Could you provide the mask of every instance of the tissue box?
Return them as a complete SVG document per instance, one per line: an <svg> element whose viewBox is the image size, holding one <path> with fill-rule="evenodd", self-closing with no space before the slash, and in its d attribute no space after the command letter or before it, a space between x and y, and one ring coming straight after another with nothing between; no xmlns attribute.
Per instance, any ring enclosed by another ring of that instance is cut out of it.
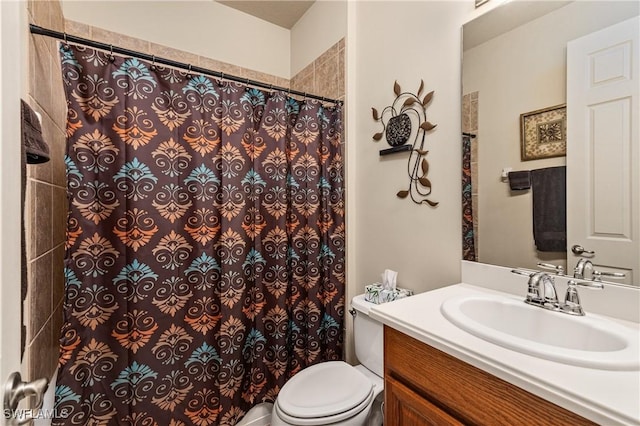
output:
<svg viewBox="0 0 640 426"><path fill-rule="evenodd" d="M365 285L365 300L372 303L379 304L392 301L404 298L413 295L413 290L397 288L395 290L383 289L382 284L378 283L373 283L375 284Z"/></svg>

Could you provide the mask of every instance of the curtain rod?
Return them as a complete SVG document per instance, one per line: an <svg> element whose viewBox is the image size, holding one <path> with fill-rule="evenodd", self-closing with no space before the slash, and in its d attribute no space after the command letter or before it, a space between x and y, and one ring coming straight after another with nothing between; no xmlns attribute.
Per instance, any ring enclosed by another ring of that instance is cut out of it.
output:
<svg viewBox="0 0 640 426"><path fill-rule="evenodd" d="M108 44L67 34L38 26L33 24L29 24L29 29L32 34L47 36L61 40L108 51L122 55L129 56L165 65L190 71L191 73L205 74L220 78L270 90L283 91L295 95L335 104L342 105L342 101L311 94L273 85L212 70L156 56L115 46Z"/></svg>

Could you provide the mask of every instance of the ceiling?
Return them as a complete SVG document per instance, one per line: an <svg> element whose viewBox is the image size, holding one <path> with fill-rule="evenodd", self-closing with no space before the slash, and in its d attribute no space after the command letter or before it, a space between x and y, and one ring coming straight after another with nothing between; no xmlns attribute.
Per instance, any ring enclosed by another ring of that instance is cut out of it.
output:
<svg viewBox="0 0 640 426"><path fill-rule="evenodd" d="M255 1L241 0L215 0L220 3L241 11L258 18L272 23L290 30L295 24L313 4L316 0L297 0L293 1L279 0L259 0Z"/></svg>
<svg viewBox="0 0 640 426"><path fill-rule="evenodd" d="M517 27L523 24L553 11L572 2L570 1L546 0L537 0L535 1L511 1L493 9L464 25L463 46L463 50L467 50L495 37L512 30Z"/></svg>

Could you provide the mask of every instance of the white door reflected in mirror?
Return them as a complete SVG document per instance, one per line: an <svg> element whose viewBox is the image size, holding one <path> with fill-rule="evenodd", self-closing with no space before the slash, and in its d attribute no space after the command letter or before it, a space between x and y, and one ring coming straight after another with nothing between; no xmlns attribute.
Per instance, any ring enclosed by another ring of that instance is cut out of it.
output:
<svg viewBox="0 0 640 426"><path fill-rule="evenodd" d="M567 241L584 249L573 249L567 253L569 264L574 264L586 255L593 264L593 269L605 273L622 273L626 276L619 281L628 284L636 283L640 277L640 171L637 166L640 162L639 130L640 126L640 65L638 44L640 40L640 18L636 17L569 42L567 46L567 111L568 117L567 140L567 212L583 212L583 214L571 214L571 220L567 220Z"/></svg>

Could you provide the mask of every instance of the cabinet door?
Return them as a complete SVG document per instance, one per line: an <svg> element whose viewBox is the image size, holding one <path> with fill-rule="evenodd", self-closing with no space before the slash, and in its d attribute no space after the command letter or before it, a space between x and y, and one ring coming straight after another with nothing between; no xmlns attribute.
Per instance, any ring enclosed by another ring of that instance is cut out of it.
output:
<svg viewBox="0 0 640 426"><path fill-rule="evenodd" d="M389 425L400 426L425 426L430 425L445 426L462 425L462 424L434 405L398 381L388 376L385 380L385 416L384 423Z"/></svg>

